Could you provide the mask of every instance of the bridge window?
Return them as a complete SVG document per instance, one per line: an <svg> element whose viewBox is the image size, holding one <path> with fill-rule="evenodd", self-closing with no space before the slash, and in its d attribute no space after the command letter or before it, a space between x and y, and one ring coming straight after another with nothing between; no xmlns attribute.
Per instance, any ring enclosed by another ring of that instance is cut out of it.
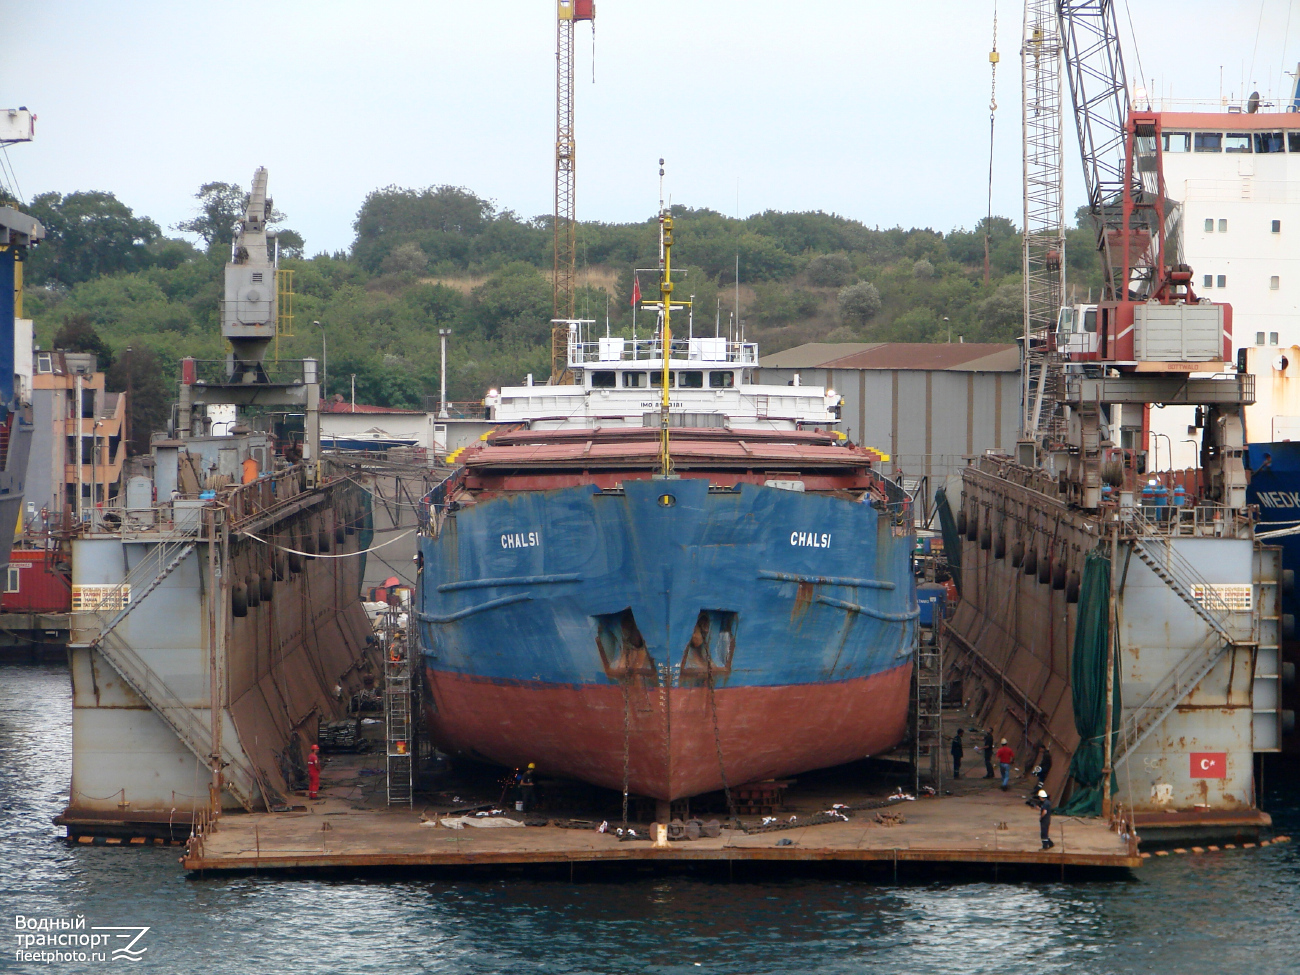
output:
<svg viewBox="0 0 1300 975"><path fill-rule="evenodd" d="M1194 134L1194 147L1196 152L1218 152L1222 151L1222 142L1223 136L1221 132L1198 132Z"/></svg>
<svg viewBox="0 0 1300 975"><path fill-rule="evenodd" d="M651 387L662 388L663 372L660 370L654 370L649 373ZM671 388L675 385L676 373L670 371L669 378L669 387Z"/></svg>
<svg viewBox="0 0 1300 975"><path fill-rule="evenodd" d="M623 372L623 386L629 388L643 388L647 386L646 373L642 372Z"/></svg>
<svg viewBox="0 0 1300 975"><path fill-rule="evenodd" d="M703 371L682 371L677 374L677 385L681 388L703 388Z"/></svg>
<svg viewBox="0 0 1300 975"><path fill-rule="evenodd" d="M1224 151L1228 152L1247 153L1251 152L1251 138L1249 133L1227 133L1224 139Z"/></svg>
<svg viewBox="0 0 1300 975"><path fill-rule="evenodd" d="M593 371L591 374L591 386L594 388L613 388L617 385L616 380L616 373L613 371Z"/></svg>
<svg viewBox="0 0 1300 975"><path fill-rule="evenodd" d="M711 388L732 388L734 385L734 373L731 371L714 371L709 373L709 384Z"/></svg>
<svg viewBox="0 0 1300 975"><path fill-rule="evenodd" d="M1259 153L1280 153L1284 151L1283 132L1256 132L1254 136L1254 152Z"/></svg>
<svg viewBox="0 0 1300 975"><path fill-rule="evenodd" d="M1185 153L1190 151L1190 133L1184 132L1165 132L1163 135L1163 151L1171 153Z"/></svg>
<svg viewBox="0 0 1300 975"><path fill-rule="evenodd" d="M1294 131L1287 132L1288 150L1290 152L1300 153L1300 132Z"/></svg>

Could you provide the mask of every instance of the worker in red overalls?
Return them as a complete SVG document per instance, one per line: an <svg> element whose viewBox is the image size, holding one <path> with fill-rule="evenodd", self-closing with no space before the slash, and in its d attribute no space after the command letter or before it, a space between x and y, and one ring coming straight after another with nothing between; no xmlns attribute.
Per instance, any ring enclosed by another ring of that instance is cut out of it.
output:
<svg viewBox="0 0 1300 975"><path fill-rule="evenodd" d="M307 763L307 768L309 780L308 797L316 800L320 784L320 768L319 745L313 743Z"/></svg>

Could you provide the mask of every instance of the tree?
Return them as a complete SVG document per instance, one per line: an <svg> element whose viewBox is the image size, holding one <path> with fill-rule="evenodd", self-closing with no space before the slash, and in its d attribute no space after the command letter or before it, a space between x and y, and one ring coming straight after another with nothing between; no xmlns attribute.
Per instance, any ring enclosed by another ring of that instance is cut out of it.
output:
<svg viewBox="0 0 1300 975"><path fill-rule="evenodd" d="M848 323L860 326L876 315L881 309L881 298L878 289L870 282L863 282L845 287L839 291L837 299L840 316Z"/></svg>
<svg viewBox="0 0 1300 975"><path fill-rule="evenodd" d="M67 320L54 337L54 346L56 350L96 354L98 370L107 372L114 364L114 356L112 350L96 331L89 316L84 314L75 314Z"/></svg>
<svg viewBox="0 0 1300 975"><path fill-rule="evenodd" d="M25 272L31 283L69 286L101 276L136 271L152 265L150 246L162 235L159 226L148 218L136 217L131 209L106 191L72 192L66 196L55 192L41 194L34 198L28 212L43 224L47 234L44 242L32 249L26 262Z"/></svg>
<svg viewBox="0 0 1300 975"><path fill-rule="evenodd" d="M152 432L165 429L170 416L172 396L164 377L165 372L156 356L151 350L128 347L120 358L104 371L106 388L112 391L127 393L127 429L124 433L130 455L140 455L149 453Z"/></svg>
<svg viewBox="0 0 1300 975"><path fill-rule="evenodd" d="M851 280L853 273L853 265L846 255L837 253L816 256L808 263L807 274L809 283L819 286L842 287Z"/></svg>
<svg viewBox="0 0 1300 975"><path fill-rule="evenodd" d="M199 201L198 214L193 218L177 223L173 229L197 235L209 251L219 244L228 244L233 237L235 224L242 218L246 207L247 195L238 184L219 182L204 183L194 197Z"/></svg>
<svg viewBox="0 0 1300 975"><path fill-rule="evenodd" d="M174 225L174 229L199 236L208 251L229 245L235 235L237 223L243 219L250 195L237 184L221 182L204 183L195 195L199 203L197 216ZM268 231L268 236L280 236L282 256L301 257L303 242L301 236L292 231L281 229L277 231ZM282 223L286 218L280 211L273 209L267 221L268 226ZM285 249L296 248L297 254L286 254Z"/></svg>

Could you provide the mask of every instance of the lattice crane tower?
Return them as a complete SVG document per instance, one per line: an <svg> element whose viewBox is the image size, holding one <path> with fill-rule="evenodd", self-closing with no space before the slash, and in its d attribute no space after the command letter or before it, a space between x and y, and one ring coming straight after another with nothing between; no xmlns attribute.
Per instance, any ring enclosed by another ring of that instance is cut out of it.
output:
<svg viewBox="0 0 1300 975"><path fill-rule="evenodd" d="M568 322L575 317L576 244L575 223L574 52L574 31L576 21L594 21L594 0L557 0L557 49L555 190L553 287L552 384L571 381L567 366Z"/></svg>
<svg viewBox="0 0 1300 975"><path fill-rule="evenodd" d="M1021 51L1022 89L1023 209L1022 263L1023 281L1023 331L1025 366L1022 375L1022 440L1039 440L1042 435L1059 434L1060 409L1055 400L1055 381L1060 367L1052 353L1050 339L1063 300L1065 241L1063 182L1061 39L1056 0L1026 0Z"/></svg>

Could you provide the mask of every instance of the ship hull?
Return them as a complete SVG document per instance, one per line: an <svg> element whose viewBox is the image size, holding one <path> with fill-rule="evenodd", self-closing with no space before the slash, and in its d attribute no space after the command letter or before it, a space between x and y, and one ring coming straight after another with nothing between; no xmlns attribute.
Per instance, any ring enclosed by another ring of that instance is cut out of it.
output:
<svg viewBox="0 0 1300 975"><path fill-rule="evenodd" d="M439 747L506 765L536 762L541 770L620 790L665 800L853 760L892 748L905 734L917 611L909 557L913 538L904 513L878 509L868 502L743 484L732 490L711 490L706 479L628 482L616 492L590 486L514 493L483 500L448 517L438 537L422 538L423 567L417 609L425 651L428 728Z"/></svg>

